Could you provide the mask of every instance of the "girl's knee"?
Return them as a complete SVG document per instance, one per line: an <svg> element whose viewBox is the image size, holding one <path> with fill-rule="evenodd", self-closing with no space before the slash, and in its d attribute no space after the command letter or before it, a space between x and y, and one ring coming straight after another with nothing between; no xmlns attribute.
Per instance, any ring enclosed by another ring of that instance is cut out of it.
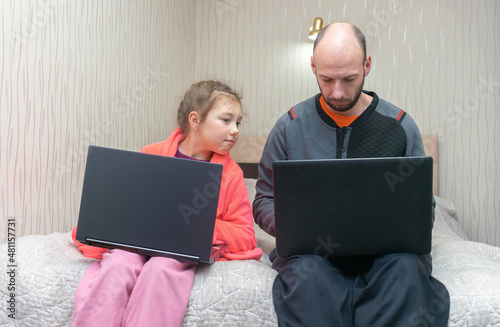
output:
<svg viewBox="0 0 500 327"><path fill-rule="evenodd" d="M183 271L186 264L175 259L164 257L158 256L156 257L151 257L146 263L143 268L141 273L145 273L158 274L168 272Z"/></svg>
<svg viewBox="0 0 500 327"><path fill-rule="evenodd" d="M146 257L138 254L126 251L114 249L109 252L104 254L101 263L101 267L108 267L112 270L119 273L121 275L130 273L134 274L138 274L143 266L147 259Z"/></svg>

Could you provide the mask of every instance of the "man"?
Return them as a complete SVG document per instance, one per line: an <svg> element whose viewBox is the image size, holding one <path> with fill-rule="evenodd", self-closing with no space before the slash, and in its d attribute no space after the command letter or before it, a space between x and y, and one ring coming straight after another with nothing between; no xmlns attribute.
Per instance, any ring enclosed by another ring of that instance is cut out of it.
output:
<svg viewBox="0 0 500 327"><path fill-rule="evenodd" d="M402 156L420 156L425 154L418 128L411 117L402 110L381 99L373 92L362 91L364 79L370 72L371 58L366 52L365 38L359 29L348 23L335 23L325 27L318 35L311 58L311 68L316 77L321 93L296 105L278 120L269 135L259 166L259 176L256 187L257 192L253 206L255 221L268 233L275 236L272 178L272 162L279 160ZM303 255L286 258L277 256L274 251L270 257L274 268L278 271L273 288L273 299L280 326L447 326L449 310L449 295L444 285L431 276L432 265L430 255L421 256L405 253L373 257L331 257L326 259L318 256ZM360 200L353 199L353 206Z"/></svg>

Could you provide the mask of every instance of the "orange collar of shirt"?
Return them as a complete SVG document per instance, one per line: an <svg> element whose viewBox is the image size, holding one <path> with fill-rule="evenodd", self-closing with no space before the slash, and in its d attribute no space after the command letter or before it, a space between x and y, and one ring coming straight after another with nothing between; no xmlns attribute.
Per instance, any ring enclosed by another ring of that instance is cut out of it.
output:
<svg viewBox="0 0 500 327"><path fill-rule="evenodd" d="M322 108L325 113L331 118L334 120L337 125L341 128L347 126L348 126L355 120L360 116L347 116L336 113L331 110L326 103L324 99L323 95L321 95L319 100Z"/></svg>

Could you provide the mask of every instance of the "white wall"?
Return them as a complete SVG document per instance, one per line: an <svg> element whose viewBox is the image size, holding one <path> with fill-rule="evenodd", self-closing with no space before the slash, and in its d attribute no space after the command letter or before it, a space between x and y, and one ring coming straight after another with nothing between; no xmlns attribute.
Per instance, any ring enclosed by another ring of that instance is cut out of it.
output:
<svg viewBox="0 0 500 327"><path fill-rule="evenodd" d="M400 106L413 116L424 134L440 134L440 196L454 200L462 224L471 239L500 246L500 140L500 113L497 107L500 102L500 27L500 6L496 0L425 0L421 1L345 0L341 1L269 0L210 0L90 1L50 0L42 1L10 0L0 2L2 17L0 25L0 243L4 240L7 218L16 217L18 235L68 231L76 225L84 170L86 147L91 144L138 150L145 144L164 139L175 125L175 111L184 91L191 83L203 78L222 78L242 91L247 114L242 129L243 134L266 135L279 116L299 101L315 94L318 88L309 66L312 44L307 38L308 28L316 16L322 16L325 22L348 21L360 27L367 35L368 49L373 58L373 67L364 88L376 91L379 96Z"/></svg>
<svg viewBox="0 0 500 327"><path fill-rule="evenodd" d="M137 150L146 144L164 139L175 125L173 119L179 96L193 80L194 49L194 30L191 26L194 9L194 1L84 1L60 0L36 1L11 1L0 2L2 17L0 24L0 214L0 242L4 240L7 218L15 218L17 235L70 231L77 222L87 147L91 144Z"/></svg>

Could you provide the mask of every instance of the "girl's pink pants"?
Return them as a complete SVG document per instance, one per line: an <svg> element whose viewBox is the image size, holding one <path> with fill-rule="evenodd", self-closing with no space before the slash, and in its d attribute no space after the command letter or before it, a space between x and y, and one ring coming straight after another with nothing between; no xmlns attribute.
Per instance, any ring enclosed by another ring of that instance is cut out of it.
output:
<svg viewBox="0 0 500 327"><path fill-rule="evenodd" d="M120 250L112 250L104 254L102 261L92 263L85 274L76 291L72 322L72 326L78 327L85 326L181 326L188 303L195 272L196 264L181 262L174 259L162 257L148 257Z"/></svg>

